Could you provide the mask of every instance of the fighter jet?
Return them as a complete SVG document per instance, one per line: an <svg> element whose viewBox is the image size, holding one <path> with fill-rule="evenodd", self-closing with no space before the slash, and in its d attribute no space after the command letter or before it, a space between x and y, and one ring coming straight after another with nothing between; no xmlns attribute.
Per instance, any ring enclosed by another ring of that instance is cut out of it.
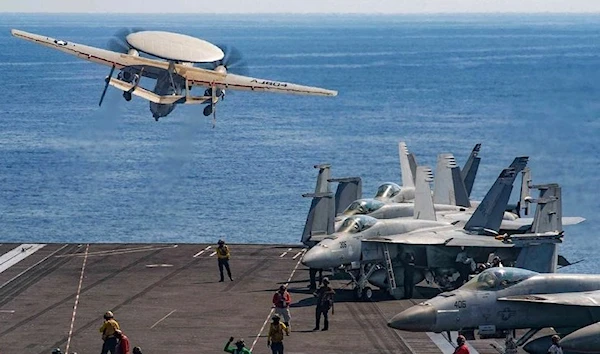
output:
<svg viewBox="0 0 600 354"><path fill-rule="evenodd" d="M304 265L313 268L330 268L342 266L358 269L358 277L354 277L357 293L368 299L373 292L366 285L366 281L377 268L373 266L366 272L364 265L385 262L390 265L390 259L403 253L400 247L395 247L393 254L389 253L388 242L393 243L400 238L405 242L404 236L409 240L431 240L433 235L445 235L452 234L451 238L462 239L462 243L455 246L491 245L495 248L506 247L503 242L490 237L482 237L477 234L497 235L517 171L513 168L503 170L495 183L462 230L457 226L447 222L424 220L434 215L430 189L423 175L427 169L419 166L417 174L417 190L415 202L415 220L405 219L378 220L364 215L353 216L344 221L339 230L322 241L305 254L302 261ZM422 263L427 263L426 241L421 243L422 251L415 257ZM513 164L520 171L524 168L527 161L526 156L517 159ZM424 273L419 272L415 279L418 283L423 279ZM428 238L414 230L426 229ZM447 240L441 243L438 238L432 245L446 244ZM368 240L374 240L369 246L362 245ZM416 232L416 236L411 236L411 231ZM382 247L376 242L383 243Z"/></svg>
<svg viewBox="0 0 600 354"><path fill-rule="evenodd" d="M516 342L519 346L530 340L541 329L553 327L562 337L561 344L565 352L592 353L600 353L600 275L564 274L542 274L519 268L504 267L487 269L456 290L444 293L410 308L394 316L388 323L390 327L401 330L419 332L436 332L477 329L487 331L522 329L531 329ZM523 348L528 352L534 354L545 354L551 343L549 334L529 342Z"/></svg>

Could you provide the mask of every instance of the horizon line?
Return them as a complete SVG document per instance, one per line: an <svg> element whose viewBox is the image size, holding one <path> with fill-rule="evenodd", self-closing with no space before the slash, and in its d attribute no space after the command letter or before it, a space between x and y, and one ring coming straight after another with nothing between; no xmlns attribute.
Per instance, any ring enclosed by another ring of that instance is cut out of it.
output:
<svg viewBox="0 0 600 354"><path fill-rule="evenodd" d="M384 16L395 15L600 15L600 11L585 12L583 11L547 11L525 12L430 12L335 12L113 12L109 11L89 12L48 11L44 12L34 11L17 12L11 11L0 11L0 14L40 14L38 15L50 14L54 15L59 14L66 14L73 15L78 14L82 15L97 14L124 15L158 15L162 14L171 15L264 15L380 15Z"/></svg>

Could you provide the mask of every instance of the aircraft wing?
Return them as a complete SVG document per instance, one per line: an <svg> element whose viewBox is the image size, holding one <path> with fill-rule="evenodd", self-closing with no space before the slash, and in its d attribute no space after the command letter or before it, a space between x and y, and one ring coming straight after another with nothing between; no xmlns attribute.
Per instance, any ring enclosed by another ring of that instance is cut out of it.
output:
<svg viewBox="0 0 600 354"><path fill-rule="evenodd" d="M143 75L154 78L162 71L167 71L169 67L169 62L165 61L146 58L135 55L124 54L103 49L30 33L23 31L12 29L11 34L18 38L61 51L62 52L75 56L81 59L119 69L126 67L133 67L141 71L143 67ZM174 67L176 73L192 81L216 81L223 80L227 75L223 73L182 64L175 64Z"/></svg>
<svg viewBox="0 0 600 354"><path fill-rule="evenodd" d="M191 83L202 86L210 86L214 83L220 88L237 90L282 93L304 95L327 96L337 96L337 91L329 90L321 88L301 85L271 80L261 79L232 74L227 74L224 78L211 81L210 79L202 80L195 80Z"/></svg>
<svg viewBox="0 0 600 354"><path fill-rule="evenodd" d="M440 245L452 247L458 247L462 246L469 247L482 247L507 248L514 247L514 244L506 243L489 236L475 235L466 234L459 231L455 232L451 231L425 231L419 230L414 232L403 234L386 236L372 237L361 242L374 242L413 245Z"/></svg>
<svg viewBox="0 0 600 354"><path fill-rule="evenodd" d="M546 294L538 294L526 295L510 296L498 298L499 301L512 302L525 302L532 303L556 305L577 306L596 307L600 306L600 291L591 291L589 292L576 292L568 293Z"/></svg>

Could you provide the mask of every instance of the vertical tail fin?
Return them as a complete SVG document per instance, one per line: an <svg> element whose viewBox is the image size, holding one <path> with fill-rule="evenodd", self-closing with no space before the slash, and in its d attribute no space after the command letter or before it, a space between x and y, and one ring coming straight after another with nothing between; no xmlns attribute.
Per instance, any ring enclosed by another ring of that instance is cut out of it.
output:
<svg viewBox="0 0 600 354"><path fill-rule="evenodd" d="M478 155L481 147L481 143L477 143L472 150L472 151L461 172L461 176L467 192L467 196L470 197L478 169L481 159Z"/></svg>
<svg viewBox="0 0 600 354"><path fill-rule="evenodd" d="M558 245L561 241L562 231L562 212L561 187L556 184L547 184L549 185L532 186L540 191L539 199L531 201L537 203L532 229L534 239L523 246L521 251L518 256L516 266L544 273L556 272L558 260ZM535 235L535 234L549 233L549 235Z"/></svg>
<svg viewBox="0 0 600 354"><path fill-rule="evenodd" d="M329 179L329 182L337 182L338 184L335 195L335 215L339 215L354 201L362 198L362 179L359 177L348 177L346 178L337 178Z"/></svg>
<svg viewBox="0 0 600 354"><path fill-rule="evenodd" d="M452 154L439 154L437 163L434 193L434 203L439 204L454 205L466 207L470 207L470 202L462 179L460 170Z"/></svg>
<svg viewBox="0 0 600 354"><path fill-rule="evenodd" d="M518 157L513 162L509 168L502 171L497 179L464 227L464 229L469 231L474 230L491 230L497 233L501 224L504 213L507 206L516 176L527 164L528 157Z"/></svg>
<svg viewBox="0 0 600 354"><path fill-rule="evenodd" d="M319 169L315 191L315 193L305 194L302 196L313 198L311 204L307 217L301 240L304 245L313 246L316 242L311 240L312 237L318 235L325 235L333 233L334 229L334 202L333 195L330 191L329 182L331 172L329 164L314 165L314 167Z"/></svg>
<svg viewBox="0 0 600 354"><path fill-rule="evenodd" d="M416 178L415 198L414 207L414 218L424 220L436 220L435 210L431 194L430 184L433 180L433 174L431 168L424 166L417 167Z"/></svg>
<svg viewBox="0 0 600 354"><path fill-rule="evenodd" d="M531 200L530 193L530 188L532 188L532 183L531 172L530 168L526 167L522 172L522 178L520 198L517 210L520 217L529 215L530 205Z"/></svg>
<svg viewBox="0 0 600 354"><path fill-rule="evenodd" d="M415 177L413 174L413 169L411 168L411 164L410 160L412 159L414 164L414 155L411 159L409 156L409 152L407 146L405 142L399 142L399 155L401 172L402 182L402 187L415 187Z"/></svg>

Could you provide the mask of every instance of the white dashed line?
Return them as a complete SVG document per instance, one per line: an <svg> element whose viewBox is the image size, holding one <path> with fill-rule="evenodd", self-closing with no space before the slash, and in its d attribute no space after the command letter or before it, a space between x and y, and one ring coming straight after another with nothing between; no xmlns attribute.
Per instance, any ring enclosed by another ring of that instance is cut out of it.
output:
<svg viewBox="0 0 600 354"><path fill-rule="evenodd" d="M201 255L206 251L210 249L211 247L212 246L207 246L207 247L197 253L192 257L195 258L196 258Z"/></svg>
<svg viewBox="0 0 600 354"><path fill-rule="evenodd" d="M74 324L75 319L78 305L81 291L82 283L83 282L86 263L88 258L89 244L87 244L86 247L81 270L79 282L76 294L75 301L73 309L72 316L69 333L68 334L68 338L66 346L65 353L69 353L69 350L73 332Z"/></svg>
<svg viewBox="0 0 600 354"><path fill-rule="evenodd" d="M177 310L173 310L166 315L153 324L150 328L151 329L152 329L157 325L164 320L169 316L175 312Z"/></svg>
<svg viewBox="0 0 600 354"><path fill-rule="evenodd" d="M293 258L294 260L299 256L305 252L306 251L302 250L301 251L294 255Z"/></svg>
<svg viewBox="0 0 600 354"><path fill-rule="evenodd" d="M213 257L217 252L215 251L213 252L209 255L209 257Z"/></svg>
<svg viewBox="0 0 600 354"><path fill-rule="evenodd" d="M286 254L292 250L292 248L288 248L288 250L287 250L280 255L279 257L282 258L286 255L288 255Z"/></svg>

